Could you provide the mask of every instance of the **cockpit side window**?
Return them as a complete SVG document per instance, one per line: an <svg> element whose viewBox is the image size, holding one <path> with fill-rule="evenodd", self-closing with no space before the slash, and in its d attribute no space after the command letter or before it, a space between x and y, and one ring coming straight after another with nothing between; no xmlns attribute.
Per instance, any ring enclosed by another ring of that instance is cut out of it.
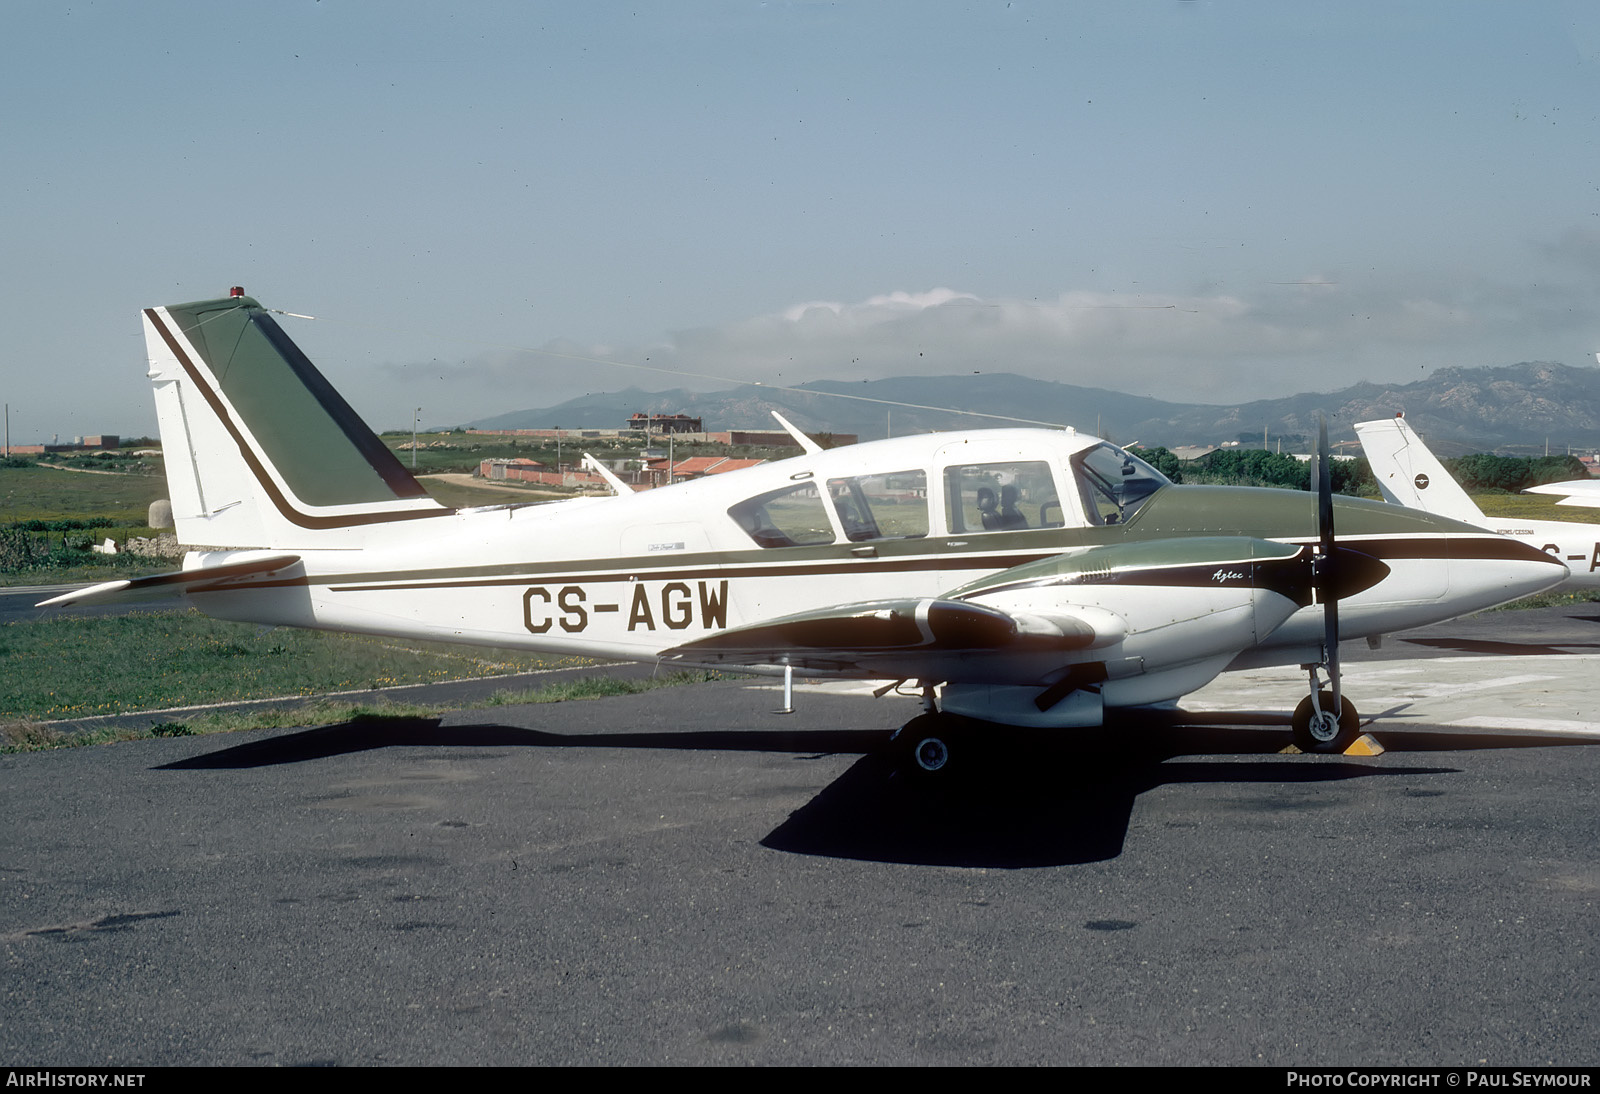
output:
<svg viewBox="0 0 1600 1094"><path fill-rule="evenodd" d="M1171 483L1164 475L1142 460L1111 444L1101 444L1073 457L1072 466L1089 523L1099 525L1122 523L1132 518L1154 492Z"/></svg>
<svg viewBox="0 0 1600 1094"><path fill-rule="evenodd" d="M743 501L728 510L729 516L761 547L781 547L832 544L835 537L821 494L815 483L808 482L772 491Z"/></svg>
<svg viewBox="0 0 1600 1094"><path fill-rule="evenodd" d="M881 539L918 538L928 534L926 472L917 470L885 474L828 480L828 491L847 538L856 542Z"/></svg>
<svg viewBox="0 0 1600 1094"><path fill-rule="evenodd" d="M1049 464L1043 460L948 467L944 473L950 533L954 534L1061 527L1063 523L1062 509Z"/></svg>

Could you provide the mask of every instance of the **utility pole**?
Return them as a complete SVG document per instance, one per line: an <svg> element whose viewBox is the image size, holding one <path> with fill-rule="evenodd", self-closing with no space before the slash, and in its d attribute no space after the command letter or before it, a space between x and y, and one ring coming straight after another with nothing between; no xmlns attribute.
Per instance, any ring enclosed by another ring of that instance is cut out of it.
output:
<svg viewBox="0 0 1600 1094"><path fill-rule="evenodd" d="M414 413L412 442L411 453L411 466L413 471L417 468L417 443L418 427L422 408L418 407Z"/></svg>

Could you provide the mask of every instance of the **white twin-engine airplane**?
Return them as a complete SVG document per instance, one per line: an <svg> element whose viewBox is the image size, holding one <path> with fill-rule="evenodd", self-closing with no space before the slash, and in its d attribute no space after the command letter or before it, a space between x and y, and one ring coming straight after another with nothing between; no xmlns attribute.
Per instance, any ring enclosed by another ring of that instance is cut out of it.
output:
<svg viewBox="0 0 1600 1094"><path fill-rule="evenodd" d="M1072 431L1007 429L901 437L825 451L792 428L802 456L636 494L452 510L433 501L258 303L238 290L229 298L146 309L144 323L178 538L193 549L179 573L105 584L45 602L63 604L179 593L216 618L644 661L879 680L919 689L925 711L898 734L910 770L936 771L948 762L951 742L995 724L1052 729L1098 725L1112 709L1168 706L1228 668L1297 663L1309 671L1311 692L1295 716L1296 739L1305 750L1341 750L1357 735L1357 712L1338 692L1337 641L1424 625L1535 592L1563 580L1567 568L1546 554L1459 522L1385 504L1331 496L1324 471L1320 492L1180 486L1119 447Z"/></svg>
<svg viewBox="0 0 1600 1094"><path fill-rule="evenodd" d="M1534 520L1517 517L1492 517L1483 513L1401 416L1361 423L1354 426L1381 492L1389 502L1432 513L1484 528L1539 549L1569 566L1568 587L1600 587L1600 525L1590 523ZM1577 481L1530 488L1525 492L1579 496L1598 485ZM1557 504L1600 504L1596 502L1577 501Z"/></svg>

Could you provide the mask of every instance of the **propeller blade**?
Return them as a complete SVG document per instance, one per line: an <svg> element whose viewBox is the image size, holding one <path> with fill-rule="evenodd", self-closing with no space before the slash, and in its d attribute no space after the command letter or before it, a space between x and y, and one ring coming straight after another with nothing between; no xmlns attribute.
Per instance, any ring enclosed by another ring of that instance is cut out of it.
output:
<svg viewBox="0 0 1600 1094"><path fill-rule="evenodd" d="M1314 488L1317 493L1317 510L1318 514L1317 529L1323 553L1331 555L1334 542L1334 521L1332 497L1330 455L1326 418L1319 416L1319 433L1315 461L1315 476Z"/></svg>
<svg viewBox="0 0 1600 1094"><path fill-rule="evenodd" d="M1338 649L1339 633L1335 540L1329 442L1326 418L1319 415L1319 431L1315 461L1315 488L1317 492L1317 529L1320 542L1320 554L1316 569L1316 586L1318 597L1324 608L1324 631L1325 655L1335 718L1342 708Z"/></svg>

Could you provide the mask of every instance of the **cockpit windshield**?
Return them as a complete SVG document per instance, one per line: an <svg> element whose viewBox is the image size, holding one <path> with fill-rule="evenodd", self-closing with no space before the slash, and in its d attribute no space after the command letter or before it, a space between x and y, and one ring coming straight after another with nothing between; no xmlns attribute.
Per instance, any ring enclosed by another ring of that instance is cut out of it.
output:
<svg viewBox="0 0 1600 1094"><path fill-rule="evenodd" d="M1146 462L1115 446L1103 443L1080 454L1072 459L1074 475L1083 498L1089 523L1102 525L1122 523L1132 518L1142 505L1160 488L1170 484L1170 480Z"/></svg>

